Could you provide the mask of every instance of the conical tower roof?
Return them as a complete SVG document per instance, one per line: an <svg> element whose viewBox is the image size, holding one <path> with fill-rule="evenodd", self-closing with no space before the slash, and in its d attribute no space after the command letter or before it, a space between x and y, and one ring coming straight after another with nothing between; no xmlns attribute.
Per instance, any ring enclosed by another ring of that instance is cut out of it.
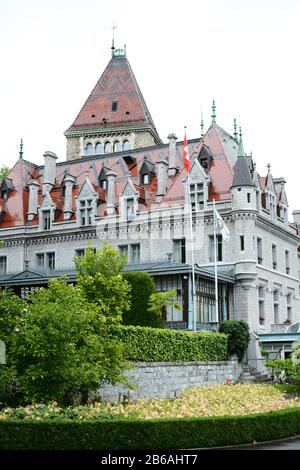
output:
<svg viewBox="0 0 300 470"><path fill-rule="evenodd" d="M247 158L244 151L244 148L241 133L240 137L238 153L238 157L234 167L234 175L233 182L231 187L242 186L254 186L247 161Z"/></svg>
<svg viewBox="0 0 300 470"><path fill-rule="evenodd" d="M158 133L130 65L125 53L120 55L114 55L81 109L75 120L65 134L68 135L87 129L96 129L94 130L121 128L134 128L138 127L150 130L156 142L161 143Z"/></svg>

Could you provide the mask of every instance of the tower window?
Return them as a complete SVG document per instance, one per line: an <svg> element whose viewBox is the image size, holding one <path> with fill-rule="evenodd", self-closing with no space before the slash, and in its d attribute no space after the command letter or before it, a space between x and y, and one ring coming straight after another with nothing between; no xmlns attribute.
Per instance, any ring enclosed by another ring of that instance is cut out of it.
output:
<svg viewBox="0 0 300 470"><path fill-rule="evenodd" d="M241 235L240 238L240 250L243 251L245 250L245 244L244 235Z"/></svg>
<svg viewBox="0 0 300 470"><path fill-rule="evenodd" d="M119 141L115 141L113 146L113 150L114 152L118 152L121 151L121 145Z"/></svg>
<svg viewBox="0 0 300 470"><path fill-rule="evenodd" d="M149 174L143 174L142 177L142 184L146 185L147 184L149 183Z"/></svg>
<svg viewBox="0 0 300 470"><path fill-rule="evenodd" d="M99 142L96 143L96 148L95 148L97 156L99 154L100 154L104 153L103 152L102 144Z"/></svg>
<svg viewBox="0 0 300 470"><path fill-rule="evenodd" d="M130 144L128 140L124 140L123 143L123 150L127 151L128 149L129 151L130 145Z"/></svg>
<svg viewBox="0 0 300 470"><path fill-rule="evenodd" d="M251 201L251 194L249 193L247 193L247 202L250 203Z"/></svg>
<svg viewBox="0 0 300 470"><path fill-rule="evenodd" d="M117 101L113 101L112 104L111 110L112 112L116 112L118 107L118 103Z"/></svg>
<svg viewBox="0 0 300 470"><path fill-rule="evenodd" d="M86 147L85 151L86 155L92 155L93 153L93 145L90 143L89 142L86 146Z"/></svg>
<svg viewBox="0 0 300 470"><path fill-rule="evenodd" d="M106 153L110 153L111 151L111 142L107 141L105 144L104 148L104 152Z"/></svg>

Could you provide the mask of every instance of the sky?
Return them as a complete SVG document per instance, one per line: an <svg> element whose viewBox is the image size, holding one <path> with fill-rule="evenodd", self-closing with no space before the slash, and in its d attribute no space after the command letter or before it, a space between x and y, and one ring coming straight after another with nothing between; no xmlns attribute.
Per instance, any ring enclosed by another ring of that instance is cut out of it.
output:
<svg viewBox="0 0 300 470"><path fill-rule="evenodd" d="M66 140L63 133L72 123L111 58L112 24L116 23L115 46L122 48L126 42L128 58L161 138L166 143L169 132L175 132L179 140L183 140L184 126L187 125L187 139L199 137L202 107L205 130L211 123L211 103L214 98L217 108L217 124L232 134L234 117L241 124L245 151L253 156L261 176L265 175L270 162L273 177L285 177L290 212L300 208L298 189L300 149L298 138L300 99L300 63L299 59L300 29L300 0L172 0L8 0L0 0L0 127L2 135L0 165L13 166L18 157L20 138L24 141L24 159L43 165L43 153L47 150L54 151L62 162L66 157Z"/></svg>

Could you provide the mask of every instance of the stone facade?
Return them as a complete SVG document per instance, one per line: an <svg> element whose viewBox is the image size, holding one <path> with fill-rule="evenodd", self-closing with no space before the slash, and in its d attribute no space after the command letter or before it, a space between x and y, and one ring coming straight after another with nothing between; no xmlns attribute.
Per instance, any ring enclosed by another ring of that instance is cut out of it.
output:
<svg viewBox="0 0 300 470"><path fill-rule="evenodd" d="M223 384L229 379L232 384L237 380L241 372L241 367L236 360L231 361L217 362L194 362L178 363L174 362L166 363L137 363L126 375L130 384L134 386L134 389L127 388L119 384L103 386L97 391L95 395L104 401L111 402L129 400L160 398L172 398L180 396L184 389L208 385Z"/></svg>

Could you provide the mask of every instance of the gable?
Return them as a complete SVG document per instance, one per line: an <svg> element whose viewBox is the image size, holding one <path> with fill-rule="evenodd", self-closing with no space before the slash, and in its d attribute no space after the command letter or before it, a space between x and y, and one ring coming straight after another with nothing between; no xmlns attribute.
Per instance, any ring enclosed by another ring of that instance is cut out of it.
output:
<svg viewBox="0 0 300 470"><path fill-rule="evenodd" d="M88 177L87 177L84 183L83 184L81 189L78 195L78 199L83 198L92 197L96 197L97 195L97 193L95 192L93 187Z"/></svg>
<svg viewBox="0 0 300 470"><path fill-rule="evenodd" d="M55 205L49 193L46 193L43 199L42 203L40 207L40 210L51 209L49 208L55 207Z"/></svg>

